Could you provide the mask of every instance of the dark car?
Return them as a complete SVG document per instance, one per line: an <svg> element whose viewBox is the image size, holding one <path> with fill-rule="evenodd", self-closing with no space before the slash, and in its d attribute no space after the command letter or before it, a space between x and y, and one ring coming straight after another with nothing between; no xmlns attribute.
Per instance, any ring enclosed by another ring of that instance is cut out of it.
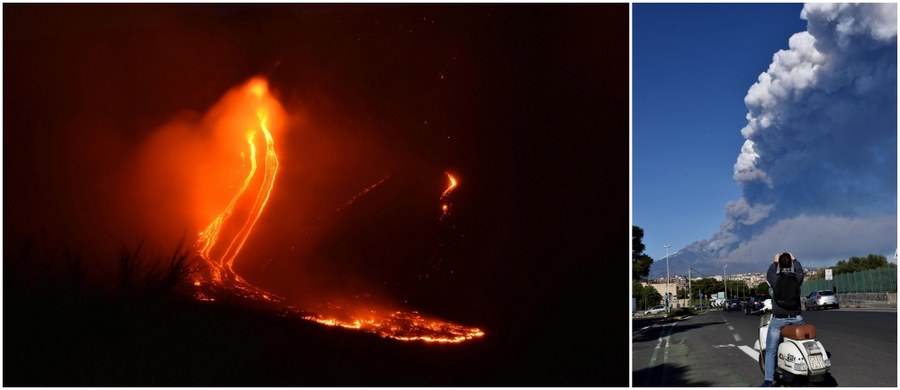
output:
<svg viewBox="0 0 900 390"><path fill-rule="evenodd" d="M830 290L818 290L810 293L806 298L804 304L806 310L818 309L831 307L836 309L839 308L839 303L836 294Z"/></svg>
<svg viewBox="0 0 900 390"><path fill-rule="evenodd" d="M740 300L736 299L730 299L725 301L723 306L723 310L728 311L739 311L741 307L741 305Z"/></svg>

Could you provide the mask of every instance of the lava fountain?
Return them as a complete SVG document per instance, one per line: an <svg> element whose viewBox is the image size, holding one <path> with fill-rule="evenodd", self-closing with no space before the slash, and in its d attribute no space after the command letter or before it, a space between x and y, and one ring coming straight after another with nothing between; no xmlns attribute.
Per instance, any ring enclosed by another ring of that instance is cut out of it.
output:
<svg viewBox="0 0 900 390"><path fill-rule="evenodd" d="M222 131L233 146L233 157L241 161L237 173L229 174L237 183L235 191L226 204L198 235L193 249L207 267L194 276L195 298L205 301L215 300L215 295L223 292L236 294L253 300L284 305L284 313L326 325L360 330L403 341L420 341L440 343L456 343L483 336L482 330L422 316L417 312L354 304L341 304L325 303L313 311L297 308L284 298L251 284L235 272L234 263L268 201L274 186L279 164L276 153L273 132L274 126L281 126L283 110L277 100L270 93L267 80L257 76L239 88L238 105L226 107L215 131ZM457 185L456 179L447 172L451 184L441 195L443 213L442 218L449 212L446 198ZM386 178L368 188L346 203L344 208L387 179Z"/></svg>

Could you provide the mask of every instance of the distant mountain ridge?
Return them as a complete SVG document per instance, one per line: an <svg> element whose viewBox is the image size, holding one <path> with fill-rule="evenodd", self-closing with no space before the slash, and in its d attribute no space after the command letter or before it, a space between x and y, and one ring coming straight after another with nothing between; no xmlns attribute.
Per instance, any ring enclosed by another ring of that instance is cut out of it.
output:
<svg viewBox="0 0 900 390"><path fill-rule="evenodd" d="M702 250L703 245L699 241L668 255L668 275L688 275L688 269L692 268L692 273L710 277L721 275L725 272L729 274L754 273L765 272L765 268L757 263L724 263L715 253ZM667 276L667 261L665 256L654 260L648 277L652 279ZM725 269L725 264L729 265Z"/></svg>

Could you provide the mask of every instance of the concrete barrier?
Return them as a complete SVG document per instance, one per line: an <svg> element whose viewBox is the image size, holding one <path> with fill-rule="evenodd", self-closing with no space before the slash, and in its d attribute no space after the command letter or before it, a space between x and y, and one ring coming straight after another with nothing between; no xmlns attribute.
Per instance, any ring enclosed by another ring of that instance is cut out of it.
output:
<svg viewBox="0 0 900 390"><path fill-rule="evenodd" d="M853 293L838 293L838 301L842 307L866 307L889 308L897 308L897 292L855 292Z"/></svg>

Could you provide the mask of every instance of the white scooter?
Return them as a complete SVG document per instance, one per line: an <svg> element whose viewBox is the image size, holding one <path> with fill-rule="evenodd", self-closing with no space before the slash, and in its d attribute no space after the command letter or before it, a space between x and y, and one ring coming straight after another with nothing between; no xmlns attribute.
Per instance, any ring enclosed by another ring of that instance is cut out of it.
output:
<svg viewBox="0 0 900 390"><path fill-rule="evenodd" d="M778 346L776 363L775 368L776 380L780 379L780 383L792 384L798 381L806 380L817 383L825 381L832 364L829 356L821 342L817 341L815 328L811 324L789 325L781 330L782 340ZM760 322L758 339L755 343L754 348L759 351L759 366L762 372L765 372L766 341L769 323L772 317L772 306L771 299L766 299L764 303L763 313Z"/></svg>

